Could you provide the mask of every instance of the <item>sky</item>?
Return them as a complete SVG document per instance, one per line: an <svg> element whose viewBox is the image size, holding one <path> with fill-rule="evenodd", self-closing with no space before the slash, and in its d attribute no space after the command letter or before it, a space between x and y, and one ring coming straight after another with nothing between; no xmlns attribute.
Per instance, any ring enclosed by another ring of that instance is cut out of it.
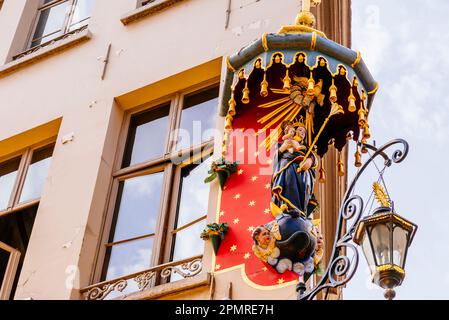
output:
<svg viewBox="0 0 449 320"><path fill-rule="evenodd" d="M398 214L418 225L418 231L409 251L405 269L406 277L401 287L397 288L397 299L448 299L449 271L446 266L449 262L449 223L448 208L445 200L448 194L449 171L444 161L449 155L447 145L449 138L449 98L446 78L449 72L449 22L446 17L449 10L449 0L352 0L352 49L361 51L364 60L374 77L380 84L380 88L374 100L370 115L370 127L372 135L378 146L396 138L403 138L409 142L410 153L403 163L390 167L385 175L386 183ZM366 262L362 254L357 272L344 291L344 299L383 299L383 290L371 284ZM375 170L371 170L359 181L356 193L367 195L370 187L377 178ZM348 182L356 171L350 165ZM355 152L351 148L350 156Z"/></svg>

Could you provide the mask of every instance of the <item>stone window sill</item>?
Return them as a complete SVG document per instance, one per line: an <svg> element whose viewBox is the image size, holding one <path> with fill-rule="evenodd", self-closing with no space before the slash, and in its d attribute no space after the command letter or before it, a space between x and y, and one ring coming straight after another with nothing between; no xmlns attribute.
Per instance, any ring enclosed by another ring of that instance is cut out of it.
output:
<svg viewBox="0 0 449 320"><path fill-rule="evenodd" d="M54 42L43 47L37 47L36 49L27 51L23 54L19 54L16 59L0 67L0 78L10 74L20 69L37 62L38 61L63 51L86 41L92 38L91 32L86 28L74 33L65 35L60 39Z"/></svg>
<svg viewBox="0 0 449 320"><path fill-rule="evenodd" d="M200 273L200 274L191 278L188 278L171 283L163 284L141 292L137 292L122 296L115 299L116 300L148 300L155 299L172 294L176 293L180 293L196 288L204 286L209 286L211 282L211 273Z"/></svg>
<svg viewBox="0 0 449 320"><path fill-rule="evenodd" d="M135 22L145 17L152 15L161 11L177 3L181 2L186 0L156 0L153 2L138 8L128 13L121 18L121 22L125 25Z"/></svg>

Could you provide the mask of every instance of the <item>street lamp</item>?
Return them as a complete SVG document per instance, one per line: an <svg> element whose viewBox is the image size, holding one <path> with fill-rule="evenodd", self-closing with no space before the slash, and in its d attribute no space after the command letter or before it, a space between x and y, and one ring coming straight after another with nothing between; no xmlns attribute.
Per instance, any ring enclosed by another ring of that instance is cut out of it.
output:
<svg viewBox="0 0 449 320"><path fill-rule="evenodd" d="M359 221L354 236L354 242L360 245L370 268L373 282L385 289L385 298L392 300L395 296L394 288L400 286L405 276L405 265L408 248L413 240L417 227L414 223L410 222L398 215L389 207L380 207L374 210L373 214Z"/></svg>

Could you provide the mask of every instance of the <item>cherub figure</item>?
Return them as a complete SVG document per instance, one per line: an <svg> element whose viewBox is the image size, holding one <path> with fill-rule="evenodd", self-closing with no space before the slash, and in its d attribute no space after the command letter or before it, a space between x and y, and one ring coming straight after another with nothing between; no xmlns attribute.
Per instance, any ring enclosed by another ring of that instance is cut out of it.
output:
<svg viewBox="0 0 449 320"><path fill-rule="evenodd" d="M289 153L293 154L294 152L298 152L303 148L301 144L302 140L301 136L299 134L292 124L288 124L287 126L286 124L284 131L284 135L282 138L283 141L288 141L288 142L290 146L287 150Z"/></svg>
<svg viewBox="0 0 449 320"><path fill-rule="evenodd" d="M262 225L257 227L253 232L252 236L254 243L252 249L254 253L259 259L275 268L278 273L283 273L287 270L291 270L292 262L288 259L280 259L279 261L280 251L276 246L276 240L281 240L281 236L279 232L279 226L275 220L267 225Z"/></svg>

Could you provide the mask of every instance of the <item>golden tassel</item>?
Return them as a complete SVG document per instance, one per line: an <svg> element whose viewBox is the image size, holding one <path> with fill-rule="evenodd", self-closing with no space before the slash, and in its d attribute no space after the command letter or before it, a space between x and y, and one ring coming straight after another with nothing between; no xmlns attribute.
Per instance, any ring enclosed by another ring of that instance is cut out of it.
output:
<svg viewBox="0 0 449 320"><path fill-rule="evenodd" d="M337 90L338 90L334 83L334 79L332 79L332 84L329 90L330 92L329 100L333 103L336 103L337 101Z"/></svg>
<svg viewBox="0 0 449 320"><path fill-rule="evenodd" d="M312 72L310 75L310 77L308 83L307 95L314 95L315 93L315 82L312 76Z"/></svg>
<svg viewBox="0 0 449 320"><path fill-rule="evenodd" d="M367 122L366 115L363 105L363 101L358 112L359 118L358 122L360 130L361 128L362 130L365 126Z"/></svg>
<svg viewBox="0 0 449 320"><path fill-rule="evenodd" d="M356 99L354 95L353 96L353 91L351 87L350 91L350 95L348 99L349 103L348 110L350 112L355 112L356 110L356 103L355 105Z"/></svg>
<svg viewBox="0 0 449 320"><path fill-rule="evenodd" d="M368 123L366 123L364 127L363 136L363 138L368 140L369 139L371 138L371 134L370 132Z"/></svg>
<svg viewBox="0 0 449 320"><path fill-rule="evenodd" d="M359 168L360 167L362 166L361 158L362 154L361 155L360 147L357 145L356 151L354 157L355 155L355 167Z"/></svg>
<svg viewBox="0 0 449 320"><path fill-rule="evenodd" d="M368 153L368 150L366 146L365 145L367 142L365 138L362 138L361 142L362 146L361 150L362 154L364 154Z"/></svg>
<svg viewBox="0 0 449 320"><path fill-rule="evenodd" d="M289 76L289 71L287 68L286 73L286 74L283 80L284 84L283 89L287 91L288 90L290 90L291 84L291 80Z"/></svg>
<svg viewBox="0 0 449 320"><path fill-rule="evenodd" d="M323 167L323 160L324 159L320 158L320 163L319 176L318 181L321 183L325 183L326 181L326 176L325 169Z"/></svg>
<svg viewBox="0 0 449 320"><path fill-rule="evenodd" d="M246 84L245 87L242 92L243 92L242 103L247 104L250 102L249 95L250 91L248 87L248 83L246 80Z"/></svg>
<svg viewBox="0 0 449 320"><path fill-rule="evenodd" d="M341 158L341 154L339 151L339 156L338 156L339 158L337 166L338 168L338 176L342 177L343 176L345 175L345 169L344 164Z"/></svg>
<svg viewBox="0 0 449 320"><path fill-rule="evenodd" d="M234 94L232 91L231 98L228 103L229 104L229 108L228 113L229 115L234 116L236 113L236 102L234 98Z"/></svg>
<svg viewBox="0 0 449 320"><path fill-rule="evenodd" d="M233 118L232 116L228 114L225 119L226 120L225 129L226 130L231 130L232 128L232 122Z"/></svg>
<svg viewBox="0 0 449 320"><path fill-rule="evenodd" d="M361 99L363 103L365 101L367 97L365 92L363 89L362 92Z"/></svg>
<svg viewBox="0 0 449 320"><path fill-rule="evenodd" d="M260 95L263 97L267 97L268 95L268 83L266 79L266 74L264 74L264 77L262 82L261 83L261 88Z"/></svg>

